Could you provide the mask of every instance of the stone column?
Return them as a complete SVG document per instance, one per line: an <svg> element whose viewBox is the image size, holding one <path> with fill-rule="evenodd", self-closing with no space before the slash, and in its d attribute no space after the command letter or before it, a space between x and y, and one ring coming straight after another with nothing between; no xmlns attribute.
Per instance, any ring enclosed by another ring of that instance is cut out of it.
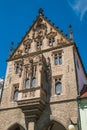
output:
<svg viewBox="0 0 87 130"><path fill-rule="evenodd" d="M35 123L36 122L32 121L28 123L28 130L35 130Z"/></svg>
<svg viewBox="0 0 87 130"><path fill-rule="evenodd" d="M38 69L37 76L38 80L37 78L37 86L41 86L41 77L42 65L38 65Z"/></svg>

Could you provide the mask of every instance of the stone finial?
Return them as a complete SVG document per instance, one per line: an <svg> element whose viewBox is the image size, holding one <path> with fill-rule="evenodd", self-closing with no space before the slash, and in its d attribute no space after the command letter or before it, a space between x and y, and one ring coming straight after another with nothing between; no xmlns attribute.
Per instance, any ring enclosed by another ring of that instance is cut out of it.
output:
<svg viewBox="0 0 87 130"><path fill-rule="evenodd" d="M38 12L40 16L41 14L43 17L44 13L43 15L43 9L41 7Z"/></svg>
<svg viewBox="0 0 87 130"><path fill-rule="evenodd" d="M13 48L14 42L11 42L10 52L10 56L11 56L13 52Z"/></svg>
<svg viewBox="0 0 87 130"><path fill-rule="evenodd" d="M72 25L69 25L70 35L70 40L73 40L73 34L72 29Z"/></svg>

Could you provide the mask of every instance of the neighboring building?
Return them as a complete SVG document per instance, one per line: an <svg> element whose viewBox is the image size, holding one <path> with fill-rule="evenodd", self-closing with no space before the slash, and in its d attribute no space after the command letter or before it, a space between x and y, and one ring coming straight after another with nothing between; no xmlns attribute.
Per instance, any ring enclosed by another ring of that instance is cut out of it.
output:
<svg viewBox="0 0 87 130"><path fill-rule="evenodd" d="M84 85L83 89L82 89L80 97L78 99L79 108L80 116L80 129L83 130L87 130L87 85Z"/></svg>
<svg viewBox="0 0 87 130"><path fill-rule="evenodd" d="M72 38L72 28L70 25L70 39L50 23L43 15L43 12L40 8L39 15L36 20L31 27L17 47L12 54L12 47L10 57L7 61L8 63L6 77L3 92L0 108L0 130L66 130L75 128L75 130L78 130L78 108L77 99L79 87L79 83L77 82L78 76L78 71L77 67L81 66L81 71L83 74L82 80L83 78L85 83L86 81L85 72L78 52L75 44ZM78 60L78 65L77 63Z"/></svg>
<svg viewBox="0 0 87 130"><path fill-rule="evenodd" d="M1 101L2 95L4 83L4 80L2 79L0 79L0 103Z"/></svg>

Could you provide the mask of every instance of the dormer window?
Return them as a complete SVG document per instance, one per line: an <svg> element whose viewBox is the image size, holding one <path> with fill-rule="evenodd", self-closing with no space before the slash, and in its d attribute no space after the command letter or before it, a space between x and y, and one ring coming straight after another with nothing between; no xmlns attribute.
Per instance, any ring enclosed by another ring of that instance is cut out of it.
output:
<svg viewBox="0 0 87 130"><path fill-rule="evenodd" d="M42 41L38 41L40 42L37 42L37 49L41 49L42 47Z"/></svg>
<svg viewBox="0 0 87 130"><path fill-rule="evenodd" d="M62 91L62 87L61 78L56 78L55 81L55 94L60 95Z"/></svg>
<svg viewBox="0 0 87 130"><path fill-rule="evenodd" d="M53 46L55 42L55 38L54 37L50 37L52 38L49 38L49 46Z"/></svg>

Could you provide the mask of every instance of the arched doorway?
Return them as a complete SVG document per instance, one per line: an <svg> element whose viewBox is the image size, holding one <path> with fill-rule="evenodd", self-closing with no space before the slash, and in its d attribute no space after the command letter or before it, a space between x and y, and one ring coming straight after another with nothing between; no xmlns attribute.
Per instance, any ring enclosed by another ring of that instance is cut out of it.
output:
<svg viewBox="0 0 87 130"><path fill-rule="evenodd" d="M9 128L6 130L25 130L22 126L17 123L16 123Z"/></svg>
<svg viewBox="0 0 87 130"><path fill-rule="evenodd" d="M46 126L44 130L66 130L66 128L60 123L55 121L51 121L47 126L47 128Z"/></svg>

